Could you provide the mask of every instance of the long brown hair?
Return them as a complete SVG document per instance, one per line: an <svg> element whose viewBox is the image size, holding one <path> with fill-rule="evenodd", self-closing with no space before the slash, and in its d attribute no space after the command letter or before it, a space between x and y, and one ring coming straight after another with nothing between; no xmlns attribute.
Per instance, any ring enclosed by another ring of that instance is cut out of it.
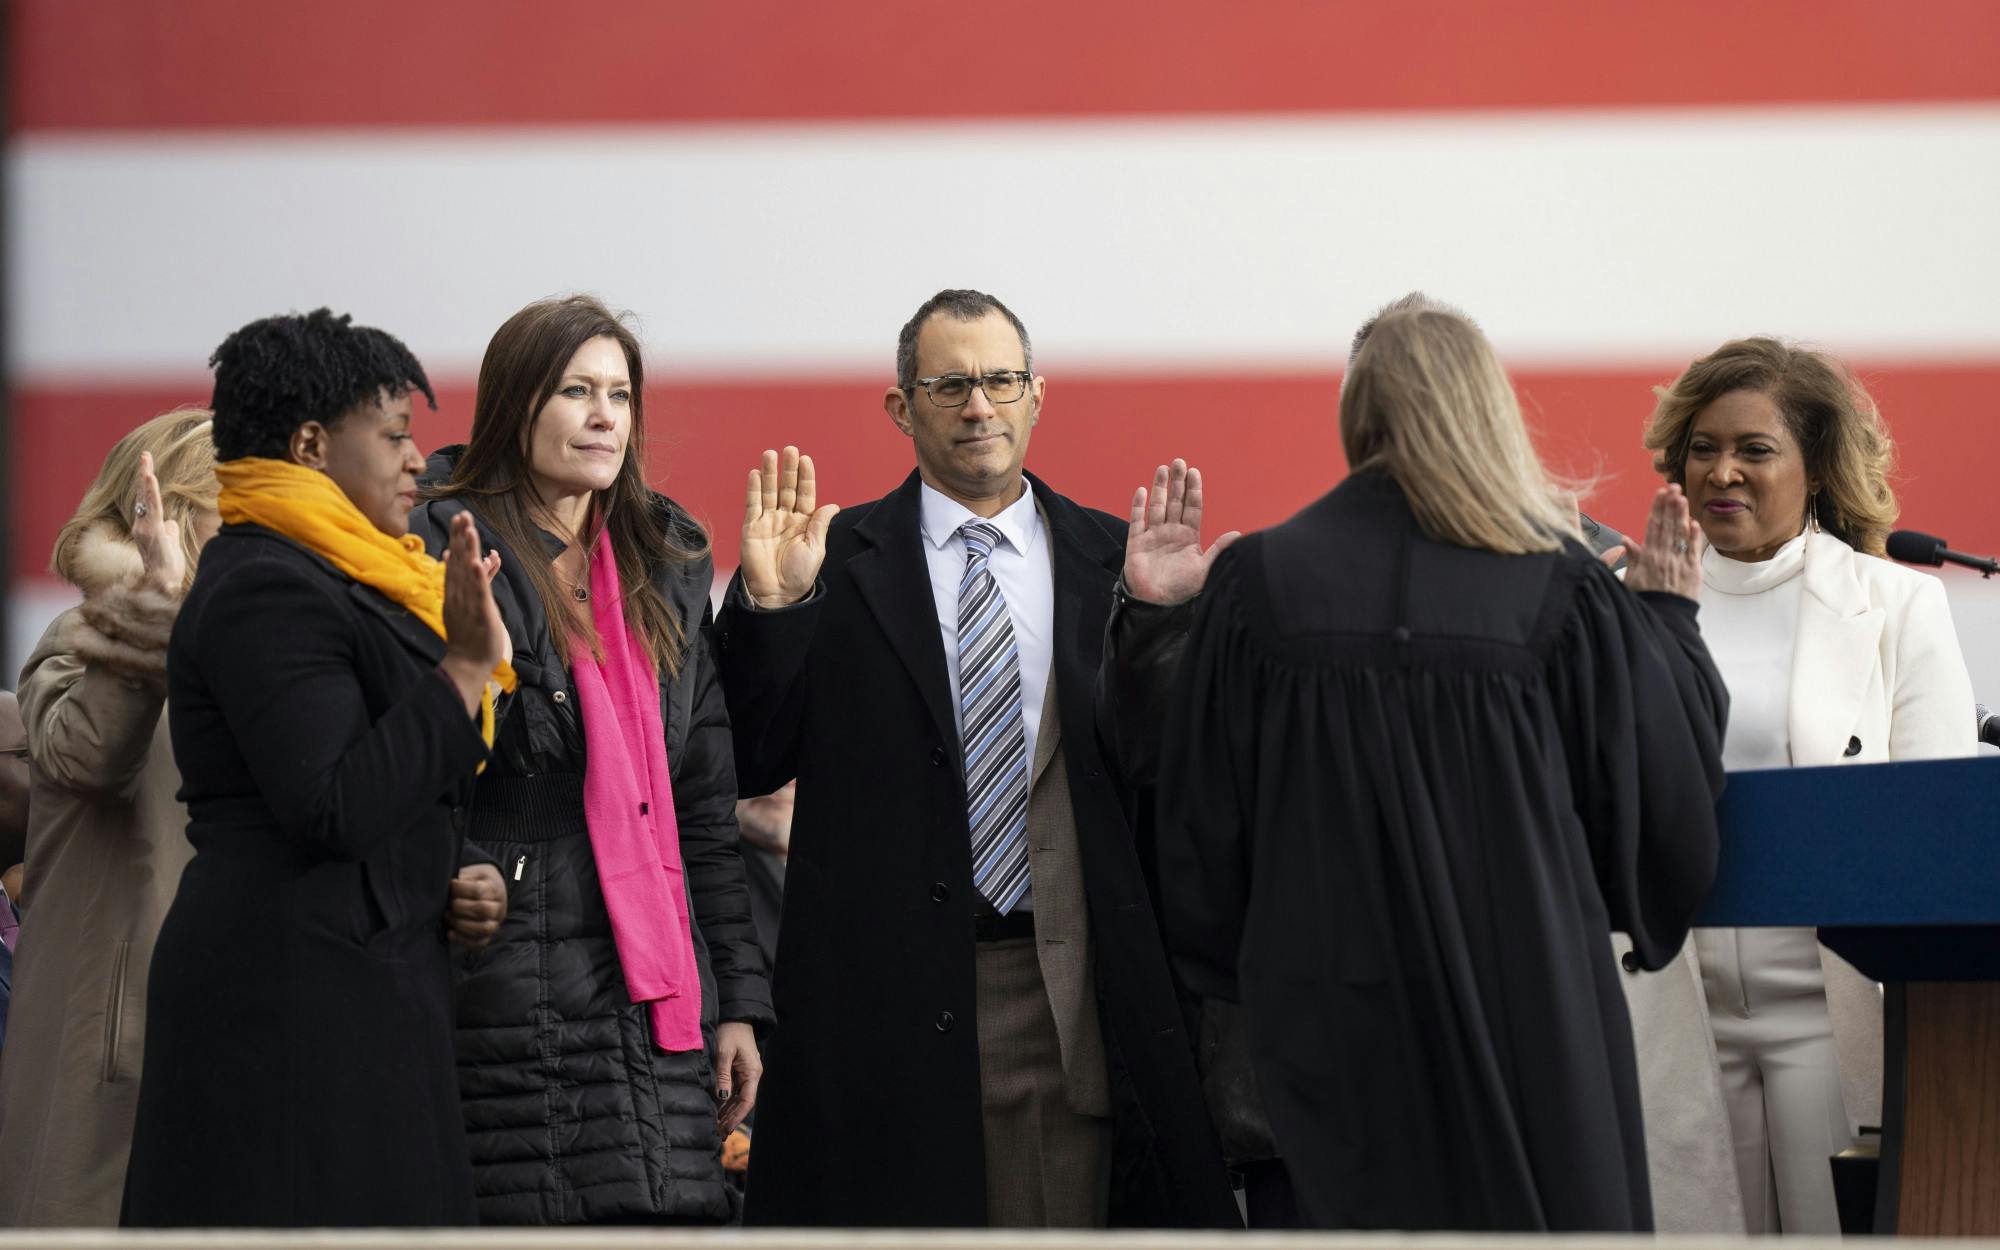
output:
<svg viewBox="0 0 2000 1250"><path fill-rule="evenodd" d="M561 589L551 561L543 558L538 517L541 507L531 472L530 449L534 426L578 349L594 338L611 337L622 349L629 371L631 428L623 464L613 485L595 496L582 541L593 545L598 532L608 530L615 548L626 623L638 635L660 672L676 676L686 643L684 628L652 580L661 561L679 567L706 554L707 542L691 524L679 528L645 481L644 379L640 345L625 319L594 297L580 294L534 302L510 317L491 338L480 368L470 441L447 482L429 490L430 497L464 499L517 556L517 563L543 604L555 645L567 662L580 644L601 660L602 646L587 608Z"/></svg>
<svg viewBox="0 0 2000 1250"><path fill-rule="evenodd" d="M166 517L178 523L188 582L191 586L199 553L195 522L197 512L216 510L219 490L210 414L205 408L179 408L152 418L121 438L114 446L72 517L62 527L53 550L51 569L70 583L80 585L79 550L86 532L102 527L124 541L132 541L131 516L142 453L151 452Z"/></svg>

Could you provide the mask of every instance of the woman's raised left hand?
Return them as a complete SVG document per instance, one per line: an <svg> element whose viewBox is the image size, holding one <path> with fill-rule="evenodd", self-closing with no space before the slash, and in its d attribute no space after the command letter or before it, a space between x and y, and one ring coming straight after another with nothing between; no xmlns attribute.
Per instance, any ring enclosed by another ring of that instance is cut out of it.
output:
<svg viewBox="0 0 2000 1250"><path fill-rule="evenodd" d="M731 1021L721 1023L717 1029L717 1095L720 1105L718 1124L721 1136L725 1138L738 1127L754 1108L762 1072L762 1063L753 1027L747 1023Z"/></svg>

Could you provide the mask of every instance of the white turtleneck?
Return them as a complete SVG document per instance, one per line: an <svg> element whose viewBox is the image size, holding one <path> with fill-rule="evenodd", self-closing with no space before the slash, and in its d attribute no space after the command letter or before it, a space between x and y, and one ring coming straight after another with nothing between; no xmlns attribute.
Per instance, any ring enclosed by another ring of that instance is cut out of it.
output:
<svg viewBox="0 0 2000 1250"><path fill-rule="evenodd" d="M1743 562L1724 557L1711 548L1703 555L1703 585L1700 599L1702 635L1730 694L1730 705L1722 762L1729 771L1790 766L1789 713L1793 660L1803 584L1806 534L1802 532L1765 561Z"/></svg>

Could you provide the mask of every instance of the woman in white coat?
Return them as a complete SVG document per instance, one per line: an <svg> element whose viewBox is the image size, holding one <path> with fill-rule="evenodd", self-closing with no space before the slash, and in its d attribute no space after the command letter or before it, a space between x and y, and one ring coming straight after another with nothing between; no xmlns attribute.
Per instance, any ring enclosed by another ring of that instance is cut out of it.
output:
<svg viewBox="0 0 2000 1250"><path fill-rule="evenodd" d="M1961 756L1975 753L1972 690L1942 587L1935 579L1882 559L1883 542L1898 513L1888 476L1894 449L1871 400L1840 364L1766 337L1732 341L1691 365L1660 397L1644 438L1663 477L1682 486L1707 539L1701 605L1702 632L1732 696L1723 760L1730 771ZM1882 1052L1880 995L1873 984L1820 945L1810 929L1696 930L1694 939L1749 1233L1838 1233L1828 1156L1846 1147L1859 1123L1879 1123Z"/></svg>

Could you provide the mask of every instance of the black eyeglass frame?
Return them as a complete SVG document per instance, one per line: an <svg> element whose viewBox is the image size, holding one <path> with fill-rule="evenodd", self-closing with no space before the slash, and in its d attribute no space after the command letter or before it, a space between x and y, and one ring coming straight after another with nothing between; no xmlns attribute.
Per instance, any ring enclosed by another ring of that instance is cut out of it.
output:
<svg viewBox="0 0 2000 1250"><path fill-rule="evenodd" d="M989 402L997 404L1018 402L1026 396L1032 384L1033 376L1029 370L1001 370L977 376L958 374L949 374L915 379L912 385L902 389L911 394L920 386L934 407L949 409L963 406L969 402L974 386L987 395ZM940 402L932 391L933 384L949 380L970 383L964 399L954 404ZM1005 377L1018 381L1022 388L1021 393L1010 399L995 399L985 385L989 380Z"/></svg>

